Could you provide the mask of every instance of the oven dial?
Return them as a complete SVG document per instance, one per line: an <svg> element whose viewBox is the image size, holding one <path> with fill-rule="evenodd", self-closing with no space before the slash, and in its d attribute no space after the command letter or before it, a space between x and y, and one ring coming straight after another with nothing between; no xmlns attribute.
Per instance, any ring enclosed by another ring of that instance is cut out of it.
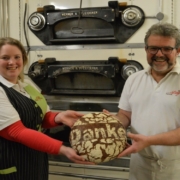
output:
<svg viewBox="0 0 180 180"><path fill-rule="evenodd" d="M36 26L39 24L39 18L37 16L33 16L31 19L31 25Z"/></svg>
<svg viewBox="0 0 180 180"><path fill-rule="evenodd" d="M130 64L126 65L124 65L121 71L121 73L122 77L126 80L130 75L140 70L134 65Z"/></svg>
<svg viewBox="0 0 180 180"><path fill-rule="evenodd" d="M122 12L122 20L123 24L127 25L125 26L133 27L137 25L141 22L143 16L142 12L137 8L135 7L131 7L126 9Z"/></svg>
<svg viewBox="0 0 180 180"><path fill-rule="evenodd" d="M39 13L34 13L29 17L28 24L29 26L32 30L37 31L38 31L44 28L46 21L43 15Z"/></svg>

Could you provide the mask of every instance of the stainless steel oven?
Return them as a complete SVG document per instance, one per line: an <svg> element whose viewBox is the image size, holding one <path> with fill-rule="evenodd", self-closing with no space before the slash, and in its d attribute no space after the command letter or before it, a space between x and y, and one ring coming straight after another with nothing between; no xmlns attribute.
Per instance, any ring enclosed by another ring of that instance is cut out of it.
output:
<svg viewBox="0 0 180 180"><path fill-rule="evenodd" d="M131 74L143 69L142 65L137 61L120 59L116 57L110 57L106 60L101 60L81 61L77 60L69 61L59 61L54 58L47 58L43 61L34 62L29 68L28 75L37 86L38 84L46 98L51 110L56 111L64 111L69 109L79 111L85 114L91 112L100 112L104 109L108 110L112 113L116 113L118 110L118 104L125 81ZM73 163L63 156L59 156L49 155L50 174L50 178L54 180L58 179L59 177L63 177L63 180L80 179L95 179L99 180L112 179L128 179L129 165L130 157L125 157L101 164L90 166L86 166ZM60 126L52 129L47 132L48 135L56 139L63 141L65 145L70 146L69 139L70 128L66 126Z"/></svg>

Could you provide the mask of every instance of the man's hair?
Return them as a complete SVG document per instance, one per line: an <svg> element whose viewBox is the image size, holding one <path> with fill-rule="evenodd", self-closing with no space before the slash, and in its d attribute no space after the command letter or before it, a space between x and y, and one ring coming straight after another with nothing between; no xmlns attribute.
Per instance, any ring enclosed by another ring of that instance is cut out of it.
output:
<svg viewBox="0 0 180 180"><path fill-rule="evenodd" d="M178 48L180 47L180 33L179 29L175 26L169 23L158 23L153 25L152 25L146 33L146 35L144 39L145 44L147 47L147 43L149 36L154 35L169 37L170 37L175 39L176 43L175 47Z"/></svg>
<svg viewBox="0 0 180 180"><path fill-rule="evenodd" d="M28 59L27 54L24 47L19 40L9 37L3 37L5 38L0 38L0 51L2 47L7 44L15 46L21 51L23 59L23 65L24 67L27 63ZM24 76L22 71L19 77L19 80L20 78L23 82Z"/></svg>

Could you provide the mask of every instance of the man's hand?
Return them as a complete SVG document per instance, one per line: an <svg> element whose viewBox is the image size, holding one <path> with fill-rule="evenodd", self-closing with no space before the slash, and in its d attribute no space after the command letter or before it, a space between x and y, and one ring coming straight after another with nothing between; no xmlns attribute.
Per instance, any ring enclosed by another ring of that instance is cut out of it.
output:
<svg viewBox="0 0 180 180"><path fill-rule="evenodd" d="M148 137L143 135L137 134L128 133L127 135L130 139L131 137L132 143L132 145L127 145L126 149L121 153L119 154L118 158L129 155L133 153L136 153L140 151L149 146L151 145L148 142Z"/></svg>
<svg viewBox="0 0 180 180"><path fill-rule="evenodd" d="M129 111L127 111L120 109L117 114L111 114L108 110L104 109L103 108L103 112L113 116L119 120L123 125L126 130L130 124L131 118L131 112Z"/></svg>
<svg viewBox="0 0 180 180"><path fill-rule="evenodd" d="M60 112L60 113L56 115L55 120L55 121L57 124L62 123L65 125L70 126L68 127L72 127L77 120L85 114L80 113L76 111L70 110L66 110L68 111Z"/></svg>

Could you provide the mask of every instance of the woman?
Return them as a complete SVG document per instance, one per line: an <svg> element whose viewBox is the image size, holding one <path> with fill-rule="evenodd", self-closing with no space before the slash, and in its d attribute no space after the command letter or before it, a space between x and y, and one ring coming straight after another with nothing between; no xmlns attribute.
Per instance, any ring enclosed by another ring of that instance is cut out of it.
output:
<svg viewBox="0 0 180 180"><path fill-rule="evenodd" d="M23 70L28 59L24 47L18 40L11 38L1 38L0 41L0 180L48 180L48 159L47 154L60 154L64 155L74 162L77 163L90 164L89 162L85 162L83 158L77 155L75 151L72 148L64 146L62 142L51 138L42 133L44 127L45 129L64 124L72 128L74 122L83 115L71 110L59 113L54 113L49 110L44 97L32 86L23 82Z"/></svg>

